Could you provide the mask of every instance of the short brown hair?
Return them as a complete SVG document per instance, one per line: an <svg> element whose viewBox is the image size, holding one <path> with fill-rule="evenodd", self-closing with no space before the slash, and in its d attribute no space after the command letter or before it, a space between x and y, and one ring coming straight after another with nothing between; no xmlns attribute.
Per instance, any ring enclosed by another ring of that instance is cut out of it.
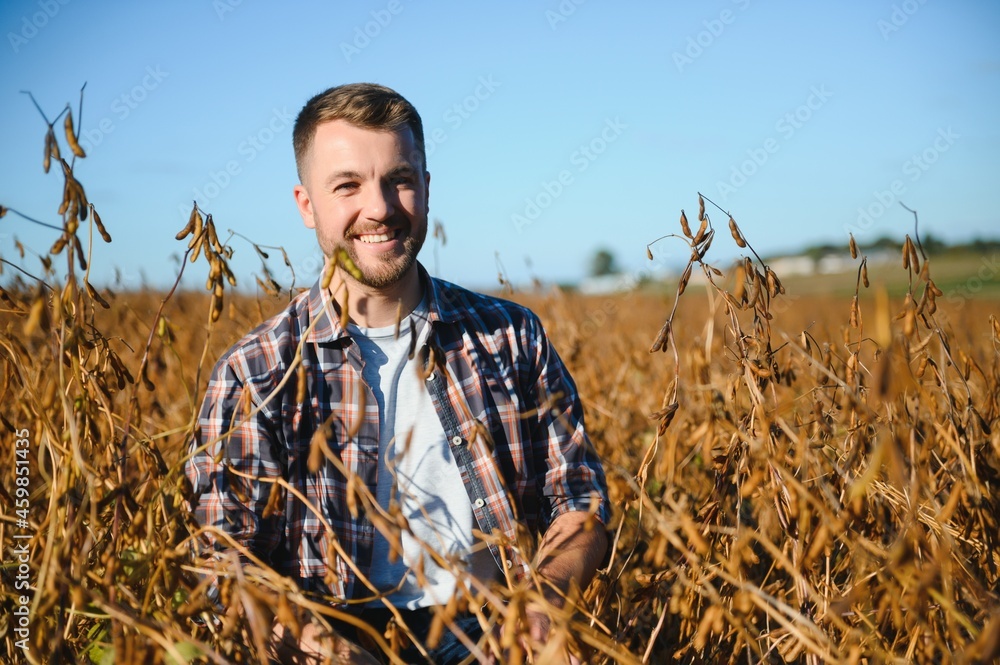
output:
<svg viewBox="0 0 1000 665"><path fill-rule="evenodd" d="M422 163L426 169L426 159L422 121L414 106L401 95L388 87L371 83L353 83L333 87L311 98L300 111L293 130L293 144L298 173L301 181L303 173L303 163L319 124L340 119L362 128L397 131L405 127L410 127L416 148Z"/></svg>

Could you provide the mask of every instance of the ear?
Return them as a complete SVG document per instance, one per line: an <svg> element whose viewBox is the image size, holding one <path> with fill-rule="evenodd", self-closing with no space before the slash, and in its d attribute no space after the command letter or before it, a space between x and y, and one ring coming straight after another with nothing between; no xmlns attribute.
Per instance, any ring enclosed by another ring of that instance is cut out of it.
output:
<svg viewBox="0 0 1000 665"><path fill-rule="evenodd" d="M304 186L300 184L293 187L293 193L299 213L303 220L305 227L314 229L316 226L312 203L308 192Z"/></svg>

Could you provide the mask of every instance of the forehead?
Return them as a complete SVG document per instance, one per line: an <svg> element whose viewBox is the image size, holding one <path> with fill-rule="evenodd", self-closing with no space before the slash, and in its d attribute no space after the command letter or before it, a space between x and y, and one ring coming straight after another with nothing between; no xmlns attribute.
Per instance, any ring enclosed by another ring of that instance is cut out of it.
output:
<svg viewBox="0 0 1000 665"><path fill-rule="evenodd" d="M329 163L358 162L376 163L389 161L397 165L401 162L417 167L421 161L412 131L408 126L395 129L376 129L359 126L340 119L318 124L309 152L309 161L314 165L333 165Z"/></svg>

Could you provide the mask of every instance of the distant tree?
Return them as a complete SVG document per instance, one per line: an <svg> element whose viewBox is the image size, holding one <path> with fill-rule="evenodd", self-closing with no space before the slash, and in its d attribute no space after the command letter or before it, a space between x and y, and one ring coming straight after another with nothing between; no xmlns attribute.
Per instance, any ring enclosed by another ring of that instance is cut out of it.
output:
<svg viewBox="0 0 1000 665"><path fill-rule="evenodd" d="M996 239L985 239L979 236L976 236L971 243L961 246L966 249L970 249L975 252L980 253L985 253L1000 250L1000 240Z"/></svg>
<svg viewBox="0 0 1000 665"><path fill-rule="evenodd" d="M921 239L921 243L925 251L930 255L943 253L948 248L946 243L941 240L936 236L928 232Z"/></svg>
<svg viewBox="0 0 1000 665"><path fill-rule="evenodd" d="M590 263L590 276L600 276L619 273L620 272L613 254L611 251L605 248L601 248L593 256Z"/></svg>
<svg viewBox="0 0 1000 665"><path fill-rule="evenodd" d="M902 247L902 241L889 236L885 235L880 237L873 242L863 246L864 249L869 250L887 250L894 251Z"/></svg>
<svg viewBox="0 0 1000 665"><path fill-rule="evenodd" d="M827 244L808 246L803 252L803 254L815 260L817 260L827 255L836 254L843 251L843 247L839 245Z"/></svg>

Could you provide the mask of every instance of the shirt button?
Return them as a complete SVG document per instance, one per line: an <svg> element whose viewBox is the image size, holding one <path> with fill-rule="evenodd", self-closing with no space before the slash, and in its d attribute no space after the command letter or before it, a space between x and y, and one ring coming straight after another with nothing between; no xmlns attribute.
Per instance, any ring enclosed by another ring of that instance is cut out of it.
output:
<svg viewBox="0 0 1000 665"><path fill-rule="evenodd" d="M485 501L481 498L480 498L475 501L475 506L481 508L485 505Z"/></svg>
<svg viewBox="0 0 1000 665"><path fill-rule="evenodd" d="M451 438L451 444L454 446L458 446L462 444L463 442L462 438L459 436L455 436Z"/></svg>

